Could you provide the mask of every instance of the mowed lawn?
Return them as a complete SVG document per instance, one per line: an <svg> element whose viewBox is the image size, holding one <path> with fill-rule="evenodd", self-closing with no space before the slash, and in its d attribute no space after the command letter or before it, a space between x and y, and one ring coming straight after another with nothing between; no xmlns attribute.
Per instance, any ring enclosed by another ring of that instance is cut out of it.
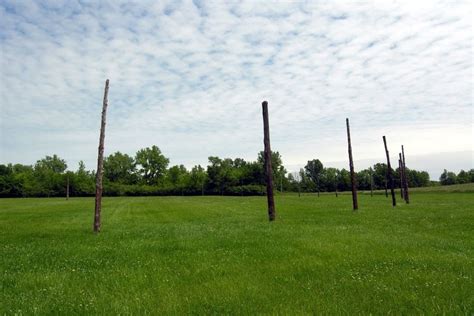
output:
<svg viewBox="0 0 474 316"><path fill-rule="evenodd" d="M277 220L272 223L267 222L266 197L121 197L104 199L102 232L98 235L92 233L94 198L8 199L0 199L0 314L184 314L248 314L359 313L472 314L474 310L474 193L438 193L413 193L411 205L400 203L395 209L384 195L360 195L360 212L352 213L350 195L345 194L337 198L333 195L281 195L276 197Z"/></svg>

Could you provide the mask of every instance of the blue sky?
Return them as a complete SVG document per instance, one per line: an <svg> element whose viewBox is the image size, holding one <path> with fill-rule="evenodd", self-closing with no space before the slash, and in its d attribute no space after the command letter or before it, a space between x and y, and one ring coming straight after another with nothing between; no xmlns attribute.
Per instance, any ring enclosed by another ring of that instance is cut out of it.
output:
<svg viewBox="0 0 474 316"><path fill-rule="evenodd" d="M138 149L155 144L171 159L171 164L206 165L208 156L237 157L253 160L263 147L261 108L261 100L269 100L272 148L280 152L289 171L296 170L309 159L320 158L326 166L347 167L347 148L345 136L345 118L350 117L356 170L385 159L381 135L386 135L393 160L397 156L401 143L406 146L408 167L426 170L436 179L444 168L455 170L473 168L473 46L472 3L468 1L316 1L294 2L252 1L133 1L0 1L0 152L0 163L17 162L29 164L46 155L55 153L67 160L70 168L75 170L79 160L84 160L88 168L95 169L102 97L105 78L111 79L106 136L106 155L118 151L134 154Z"/></svg>

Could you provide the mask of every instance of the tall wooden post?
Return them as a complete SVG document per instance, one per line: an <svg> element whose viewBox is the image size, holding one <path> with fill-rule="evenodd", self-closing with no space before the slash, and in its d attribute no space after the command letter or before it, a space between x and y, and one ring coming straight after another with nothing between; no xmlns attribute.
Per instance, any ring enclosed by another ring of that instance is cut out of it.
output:
<svg viewBox="0 0 474 316"><path fill-rule="evenodd" d="M70 185L69 184L69 175L67 175L67 179L66 190L66 200L70 199L69 198Z"/></svg>
<svg viewBox="0 0 474 316"><path fill-rule="evenodd" d="M392 204L395 208L396 204L396 199L394 189L394 180L391 167L390 161L389 152L387 147L386 138L387 137L383 136L383 140L386 154L387 162L387 173L388 183L390 186L391 193L392 199Z"/></svg>
<svg viewBox="0 0 474 316"><path fill-rule="evenodd" d="M404 184L404 188L405 200L408 205L409 203L409 198L408 181L406 168L406 164L404 152L404 147L402 144L402 162L403 168Z"/></svg>
<svg viewBox="0 0 474 316"><path fill-rule="evenodd" d="M109 80L107 79L105 83L101 121L101 125L99 142L98 153L97 169L96 174L96 184L95 207L94 222L93 229L95 233L100 232L101 224L101 204L103 187L102 183L103 169L103 163L104 143L105 135L106 115L108 100Z"/></svg>
<svg viewBox="0 0 474 316"><path fill-rule="evenodd" d="M356 183L354 168L352 153L351 141L350 132L349 120L350 119L346 118L347 135L348 143L348 147L349 161L350 171L351 181L352 193L353 209L355 212L358 208L357 194Z"/></svg>
<svg viewBox="0 0 474 316"><path fill-rule="evenodd" d="M271 160L271 156L270 135L269 129L268 106L268 102L263 100L262 104L262 108L264 131L264 152L265 172L267 195L268 210L269 220L271 221L275 220L276 215L274 202L273 189L273 181Z"/></svg>

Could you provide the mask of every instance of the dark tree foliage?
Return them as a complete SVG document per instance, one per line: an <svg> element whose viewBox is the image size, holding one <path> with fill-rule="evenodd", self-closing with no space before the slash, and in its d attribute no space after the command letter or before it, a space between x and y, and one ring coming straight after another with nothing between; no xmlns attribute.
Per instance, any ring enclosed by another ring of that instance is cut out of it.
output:
<svg viewBox="0 0 474 316"><path fill-rule="evenodd" d="M445 171L441 174L440 179L440 183L443 185L449 185L456 184L457 182L457 176L454 172L450 172L445 169L443 170Z"/></svg>
<svg viewBox="0 0 474 316"><path fill-rule="evenodd" d="M324 169L323 165L319 159L314 159L312 160L307 162L306 166L304 167L306 174L306 175L313 183L316 189L316 190L321 191L321 187L320 182L322 174L322 173Z"/></svg>
<svg viewBox="0 0 474 316"><path fill-rule="evenodd" d="M132 184L137 182L138 176L136 172L136 167L135 160L127 154L123 154L119 152L114 153L105 158L104 163L104 176L108 181L112 182L116 182L126 184Z"/></svg>

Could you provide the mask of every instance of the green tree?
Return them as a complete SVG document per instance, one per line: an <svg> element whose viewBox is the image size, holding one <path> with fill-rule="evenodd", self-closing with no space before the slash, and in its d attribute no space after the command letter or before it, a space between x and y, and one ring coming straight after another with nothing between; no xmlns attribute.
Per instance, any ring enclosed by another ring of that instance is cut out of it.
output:
<svg viewBox="0 0 474 316"><path fill-rule="evenodd" d="M271 154L272 173L273 177L274 184L275 186L279 186L281 180L286 174L286 170L283 166L282 162L282 158L279 152L277 151L272 151ZM265 184L264 179L265 170L264 163L264 152L260 151L258 155L257 162L259 163L260 167L262 170L261 174L262 178L262 184Z"/></svg>
<svg viewBox="0 0 474 316"><path fill-rule="evenodd" d="M467 172L463 170L462 170L458 173L457 178L457 183L461 184L468 183L471 181L469 172Z"/></svg>
<svg viewBox="0 0 474 316"><path fill-rule="evenodd" d="M224 194L227 188L233 186L238 185L238 178L236 178L236 174L233 170L233 160L229 158L221 159L218 157L211 156L209 159L209 164L207 168L207 171L209 179L209 187L216 193Z"/></svg>
<svg viewBox="0 0 474 316"><path fill-rule="evenodd" d="M470 169L468 173L469 173L470 182L473 182L474 184L474 169Z"/></svg>
<svg viewBox="0 0 474 316"><path fill-rule="evenodd" d="M167 177L170 183L177 188L181 188L183 187L185 183L186 177L188 173L184 165L177 165L170 167L167 173Z"/></svg>
<svg viewBox="0 0 474 316"><path fill-rule="evenodd" d="M95 192L95 175L89 171L86 170L84 162L81 160L78 164L78 169L75 173L73 186L72 189L72 194L78 196L84 196L93 195Z"/></svg>
<svg viewBox="0 0 474 316"><path fill-rule="evenodd" d="M163 155L158 147L154 145L150 148L145 148L138 151L135 158L136 164L140 166L139 172L141 176L145 183L150 184L157 184L164 176L170 160Z"/></svg>
<svg viewBox="0 0 474 316"><path fill-rule="evenodd" d="M65 160L61 159L56 155L51 156L46 156L46 157L42 159L37 161L34 167L35 171L41 171L45 170L60 174L64 172L67 168L67 165Z"/></svg>
<svg viewBox="0 0 474 316"><path fill-rule="evenodd" d="M315 185L318 192L320 191L320 179L322 175L324 169L323 165L319 159L315 159L308 161L305 167L304 167L306 175L307 175Z"/></svg>
<svg viewBox="0 0 474 316"><path fill-rule="evenodd" d="M339 171L338 182L338 191L347 191L351 190L351 187L350 172L344 168Z"/></svg>
<svg viewBox="0 0 474 316"><path fill-rule="evenodd" d="M108 180L112 182L117 182L127 184L135 184L137 181L136 168L134 159L127 154L123 154L118 151L115 153L110 155L104 159L104 177Z"/></svg>
<svg viewBox="0 0 474 316"><path fill-rule="evenodd" d="M359 191L360 190L370 190L370 178L371 172L369 169L365 169L360 171L356 174L358 186Z"/></svg>
<svg viewBox="0 0 474 316"><path fill-rule="evenodd" d="M28 195L47 196L64 196L66 182L63 174L67 167L66 161L55 155L52 156L47 156L40 160L38 160L34 167L33 178L25 177L23 181L27 181L26 186Z"/></svg>
<svg viewBox="0 0 474 316"><path fill-rule="evenodd" d="M374 188L377 189L385 189L388 184L387 183L387 174L388 168L386 164L384 163L378 163L373 166L373 178Z"/></svg>
<svg viewBox="0 0 474 316"><path fill-rule="evenodd" d="M204 168L199 165L193 167L190 173L190 189L194 192L201 192L202 195L204 195L205 188L205 184L207 179L207 174Z"/></svg>
<svg viewBox="0 0 474 316"><path fill-rule="evenodd" d="M456 175L454 172L450 172L445 169L444 168L444 172L441 174L440 179L440 183L443 185L449 185L456 184Z"/></svg>
<svg viewBox="0 0 474 316"><path fill-rule="evenodd" d="M335 168L324 168L320 178L320 185L322 190L325 191L329 192L334 191L336 190L339 179L339 170Z"/></svg>

